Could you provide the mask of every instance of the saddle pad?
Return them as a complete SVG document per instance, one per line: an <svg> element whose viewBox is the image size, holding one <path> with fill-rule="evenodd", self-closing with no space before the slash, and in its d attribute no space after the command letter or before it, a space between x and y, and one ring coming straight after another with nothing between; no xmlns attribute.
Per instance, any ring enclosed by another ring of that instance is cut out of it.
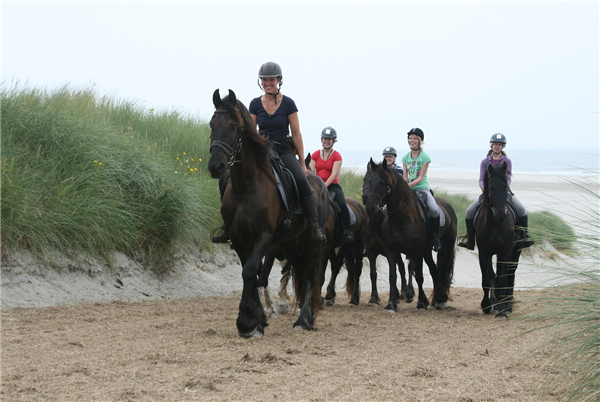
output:
<svg viewBox="0 0 600 402"><path fill-rule="evenodd" d="M350 224L351 226L356 224L356 217L353 211L350 207L347 207L347 208L349 212L350 220ZM329 197L331 202L334 203L335 203L334 198L335 198L335 194L333 192L329 192ZM330 204L330 209L331 211L334 215L335 217L335 211L331 205ZM337 206L337 207L339 211L339 206Z"/></svg>
<svg viewBox="0 0 600 402"><path fill-rule="evenodd" d="M438 208L440 215L440 227L444 227L445 225L445 215L442 209L438 207ZM425 212L421 204L419 204L420 214L420 216L423 222L425 222Z"/></svg>
<svg viewBox="0 0 600 402"><path fill-rule="evenodd" d="M351 208L348 207L350 218L350 224L351 226L356 224L356 216Z"/></svg>

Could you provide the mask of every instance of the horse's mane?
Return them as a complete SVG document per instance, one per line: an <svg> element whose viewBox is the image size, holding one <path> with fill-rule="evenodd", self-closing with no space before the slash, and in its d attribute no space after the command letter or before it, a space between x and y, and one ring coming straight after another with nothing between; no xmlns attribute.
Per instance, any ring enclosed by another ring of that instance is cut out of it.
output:
<svg viewBox="0 0 600 402"><path fill-rule="evenodd" d="M413 192L411 188L395 169L387 167L386 160L382 161L380 166L384 173L384 177L386 181L392 188L397 190L395 200L397 200L399 205L397 205L400 211L406 215L412 220L416 219L418 215Z"/></svg>
<svg viewBox="0 0 600 402"><path fill-rule="evenodd" d="M236 105L232 105L229 101L229 94L223 100L222 106L226 109L232 119L234 119L243 129L243 137L251 147L258 167L261 170L269 177L273 177L269 154L271 147L271 143L257 132L255 123L246 107L241 101L236 99Z"/></svg>

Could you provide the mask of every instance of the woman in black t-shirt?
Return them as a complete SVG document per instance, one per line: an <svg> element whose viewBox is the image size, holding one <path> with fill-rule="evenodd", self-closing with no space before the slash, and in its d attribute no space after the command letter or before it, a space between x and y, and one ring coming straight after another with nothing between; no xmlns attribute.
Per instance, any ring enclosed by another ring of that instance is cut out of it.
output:
<svg viewBox="0 0 600 402"><path fill-rule="evenodd" d="M307 178L307 169L303 159L304 151L302 135L299 128L298 110L293 100L279 92L282 85L282 71L280 66L273 62L266 62L259 68L259 86L265 93L251 101L249 111L255 123L259 128L259 133L266 137L273 143L273 147L286 167L290 170L294 177L300 194L300 201L305 211L305 215L311 230L311 240L320 243L327 241L325 231L318 225L318 219L316 200ZM224 229L220 235L212 237L212 241L216 243L227 242L228 236ZM294 154L294 147L300 157L299 161Z"/></svg>

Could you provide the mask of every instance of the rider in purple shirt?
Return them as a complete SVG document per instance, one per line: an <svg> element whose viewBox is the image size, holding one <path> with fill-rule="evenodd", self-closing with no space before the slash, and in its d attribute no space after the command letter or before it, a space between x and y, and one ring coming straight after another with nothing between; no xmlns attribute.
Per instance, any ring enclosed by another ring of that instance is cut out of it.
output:
<svg viewBox="0 0 600 402"><path fill-rule="evenodd" d="M509 187L509 191L508 198L517 216L522 232L522 237L519 244L524 248L529 247L534 244L534 241L528 233L528 218L526 210L524 206L512 192L510 188L511 181L512 163L503 150L506 145L506 137L500 133L495 133L490 140L490 150L485 158L481 161L480 168L479 186L482 192L484 187L484 179L488 166L506 162L508 170L507 177L507 183ZM466 248L470 250L474 250L475 244L475 238L474 219L477 211L482 201L481 194L467 209L465 215L465 221L467 229L467 235L459 237L458 246Z"/></svg>

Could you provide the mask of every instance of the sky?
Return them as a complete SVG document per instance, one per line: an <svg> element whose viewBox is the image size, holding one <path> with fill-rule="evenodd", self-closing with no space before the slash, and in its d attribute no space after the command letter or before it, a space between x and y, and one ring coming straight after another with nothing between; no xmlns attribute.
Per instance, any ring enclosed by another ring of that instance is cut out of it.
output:
<svg viewBox="0 0 600 402"><path fill-rule="evenodd" d="M295 100L306 150L318 149L321 130L330 125L338 132L337 150L382 149L389 145L408 152L406 133L413 127L419 127L425 132L425 149L488 149L490 136L498 131L507 135L507 149L587 149L599 151L599 2L174 2L2 2L2 87L7 88L16 84L51 90L67 86L78 89L94 89L97 94L133 102L157 110L174 110L209 121L214 109L211 96L217 88L223 97L230 88L246 106L262 92L257 83L258 70L265 61L276 61L283 69L282 93Z"/></svg>

